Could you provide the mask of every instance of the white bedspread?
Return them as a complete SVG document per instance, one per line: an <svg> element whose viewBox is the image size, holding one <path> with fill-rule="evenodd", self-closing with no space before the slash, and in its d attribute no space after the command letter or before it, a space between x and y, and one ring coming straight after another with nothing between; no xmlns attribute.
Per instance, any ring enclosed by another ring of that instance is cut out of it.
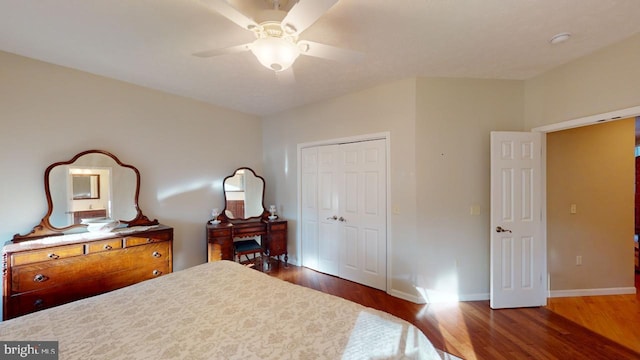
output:
<svg viewBox="0 0 640 360"><path fill-rule="evenodd" d="M337 297L285 282L229 261L221 261L200 265L92 298L81 300L0 323L0 340L59 341L60 359L190 359L394 359L399 358L422 359L442 359L440 355L419 329L396 317Z"/></svg>

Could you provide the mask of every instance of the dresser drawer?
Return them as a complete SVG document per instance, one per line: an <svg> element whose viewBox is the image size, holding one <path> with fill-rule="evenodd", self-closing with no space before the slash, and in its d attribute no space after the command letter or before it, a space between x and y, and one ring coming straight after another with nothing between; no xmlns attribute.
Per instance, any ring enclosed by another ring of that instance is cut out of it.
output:
<svg viewBox="0 0 640 360"><path fill-rule="evenodd" d="M93 242L86 245L86 253L92 253L112 250L121 249L123 242L121 238L116 238L118 239L113 239L102 241Z"/></svg>
<svg viewBox="0 0 640 360"><path fill-rule="evenodd" d="M11 292L16 293L25 292L49 288L79 280L85 281L102 276L108 276L112 273L125 270L130 270L146 266L152 267L171 260L170 242L162 242L139 247L99 252L80 257L66 259L19 266L15 266L12 270Z"/></svg>
<svg viewBox="0 0 640 360"><path fill-rule="evenodd" d="M107 277L91 279L84 281L77 281L46 289L42 289L12 296L8 298L6 306L11 318L33 312L96 295L117 289L132 285L139 282L157 277L171 272L171 264L165 259L152 265L148 264L132 270L114 272Z"/></svg>
<svg viewBox="0 0 640 360"><path fill-rule="evenodd" d="M125 247L130 247L148 244L166 241L167 240L160 237L154 237L156 236L152 237L126 237L124 240Z"/></svg>
<svg viewBox="0 0 640 360"><path fill-rule="evenodd" d="M62 246L41 250L27 251L11 255L11 265L16 266L46 261L65 259L65 258L82 255L84 254L84 244L76 244L74 245Z"/></svg>

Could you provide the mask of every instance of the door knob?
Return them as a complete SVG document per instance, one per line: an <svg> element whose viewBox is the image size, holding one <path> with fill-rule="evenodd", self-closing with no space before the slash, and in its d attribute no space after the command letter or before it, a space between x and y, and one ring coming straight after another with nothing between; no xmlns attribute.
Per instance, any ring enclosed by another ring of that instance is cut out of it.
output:
<svg viewBox="0 0 640 360"><path fill-rule="evenodd" d="M331 217L326 218L328 219L326 220L336 220L339 218L335 215Z"/></svg>
<svg viewBox="0 0 640 360"><path fill-rule="evenodd" d="M341 216L342 217L338 218L338 221L342 222L346 222L346 219Z"/></svg>
<svg viewBox="0 0 640 360"><path fill-rule="evenodd" d="M512 231L507 229L502 228L501 226L497 226L496 228L496 232L500 233L503 232L507 232L512 233Z"/></svg>

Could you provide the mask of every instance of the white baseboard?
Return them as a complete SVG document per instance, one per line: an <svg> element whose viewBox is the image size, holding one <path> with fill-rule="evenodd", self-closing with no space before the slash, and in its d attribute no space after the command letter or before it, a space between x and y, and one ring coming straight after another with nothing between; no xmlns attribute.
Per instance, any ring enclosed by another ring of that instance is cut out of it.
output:
<svg viewBox="0 0 640 360"><path fill-rule="evenodd" d="M490 300L490 296L489 293L482 293L478 294L466 294L460 295L459 301L481 301Z"/></svg>
<svg viewBox="0 0 640 360"><path fill-rule="evenodd" d="M580 289L558 290L554 290L549 292L549 298L560 297L571 297L592 296L617 295L636 294L636 287L621 287L619 288L609 288L587 289Z"/></svg>
<svg viewBox="0 0 640 360"><path fill-rule="evenodd" d="M392 289L388 291L387 290L387 294L405 300L418 304L424 304L426 303L424 299L420 296L413 295L402 291Z"/></svg>

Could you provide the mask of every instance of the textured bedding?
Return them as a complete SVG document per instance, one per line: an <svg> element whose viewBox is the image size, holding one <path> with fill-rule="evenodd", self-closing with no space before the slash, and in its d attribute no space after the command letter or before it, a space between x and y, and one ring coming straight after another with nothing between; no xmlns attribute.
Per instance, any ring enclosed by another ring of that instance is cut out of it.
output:
<svg viewBox="0 0 640 360"><path fill-rule="evenodd" d="M200 265L108 293L27 315L0 323L0 340L59 341L60 359L279 359L442 359L441 354L434 348L421 331L407 322L391 315L330 295L280 280L229 261L219 261Z"/></svg>

